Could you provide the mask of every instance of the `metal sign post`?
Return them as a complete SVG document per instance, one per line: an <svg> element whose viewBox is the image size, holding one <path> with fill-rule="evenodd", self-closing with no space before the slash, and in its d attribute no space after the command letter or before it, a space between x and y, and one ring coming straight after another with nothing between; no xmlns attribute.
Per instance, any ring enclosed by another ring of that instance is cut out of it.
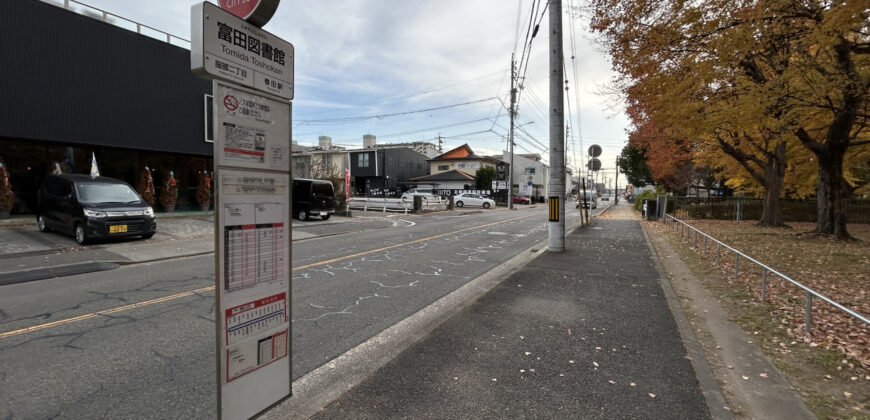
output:
<svg viewBox="0 0 870 420"><path fill-rule="evenodd" d="M191 65L193 73L213 80L213 106L215 205L215 272L217 380L218 419L245 419L258 415L291 395L291 301L292 295L291 266L291 130L293 86L293 45L210 3L193 5Z"/></svg>

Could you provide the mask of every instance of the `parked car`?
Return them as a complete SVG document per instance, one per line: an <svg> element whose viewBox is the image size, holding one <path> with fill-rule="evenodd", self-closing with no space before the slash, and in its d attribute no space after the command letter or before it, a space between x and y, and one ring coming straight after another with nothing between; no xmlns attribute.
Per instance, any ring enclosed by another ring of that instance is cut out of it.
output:
<svg viewBox="0 0 870 420"><path fill-rule="evenodd" d="M53 230L74 236L78 244L85 244L98 239L138 236L148 240L156 233L157 227L156 218L152 207L147 204L132 187L123 181L103 176L93 177L81 174L52 174L47 177L38 191L38 203L36 215L38 231L45 232Z"/></svg>
<svg viewBox="0 0 870 420"><path fill-rule="evenodd" d="M422 196L425 198L432 199L437 198L437 196L432 188L415 188L407 191L403 193L401 197L402 201L413 201L413 196Z"/></svg>
<svg viewBox="0 0 870 420"><path fill-rule="evenodd" d="M610 197L610 195L608 194L602 194L601 199L601 201L609 201Z"/></svg>
<svg viewBox="0 0 870 420"><path fill-rule="evenodd" d="M454 205L457 207L472 206L481 206L484 208L489 208L495 206L495 201L481 196L482 195L471 193L464 193L453 196Z"/></svg>
<svg viewBox="0 0 870 420"><path fill-rule="evenodd" d="M530 198L523 196L513 196L513 203L518 204L530 204L531 202Z"/></svg>
<svg viewBox="0 0 870 420"><path fill-rule="evenodd" d="M583 208L588 208L597 209L598 201L594 191L586 191L585 195L581 191L578 196L581 198L575 208L579 208L582 204Z"/></svg>
<svg viewBox="0 0 870 420"><path fill-rule="evenodd" d="M311 216L319 216L324 220L328 220L331 215L335 213L335 199L334 188L332 182L327 180L309 179L293 179L292 202L293 214L301 221L305 221Z"/></svg>

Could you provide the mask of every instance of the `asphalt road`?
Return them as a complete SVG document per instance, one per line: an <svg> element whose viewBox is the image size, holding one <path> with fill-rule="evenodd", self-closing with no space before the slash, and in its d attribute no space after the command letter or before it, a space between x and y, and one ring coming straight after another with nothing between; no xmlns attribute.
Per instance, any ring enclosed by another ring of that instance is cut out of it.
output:
<svg viewBox="0 0 870 420"><path fill-rule="evenodd" d="M213 257L209 255L125 266L114 270L10 285L0 287L0 418L215 418L215 389ZM338 234L293 242L293 378L298 378L403 319L543 239L547 236L546 206L522 207L517 211L491 210L471 214L441 213L426 215L363 215L359 217L390 217L392 226L382 229L341 230ZM568 211L568 224L577 223L576 212ZM110 314L93 315L97 311L115 310Z"/></svg>

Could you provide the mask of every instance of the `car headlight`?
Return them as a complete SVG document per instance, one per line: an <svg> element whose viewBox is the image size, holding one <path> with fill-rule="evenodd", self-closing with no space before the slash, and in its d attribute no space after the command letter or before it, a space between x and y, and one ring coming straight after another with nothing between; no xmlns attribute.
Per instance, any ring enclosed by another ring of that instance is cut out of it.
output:
<svg viewBox="0 0 870 420"><path fill-rule="evenodd" d="M144 215L147 216L154 216L154 211L152 207L147 207L144 212Z"/></svg>
<svg viewBox="0 0 870 420"><path fill-rule="evenodd" d="M90 210L91 209L84 209L84 212L85 216L98 218L102 218L107 216L106 212Z"/></svg>

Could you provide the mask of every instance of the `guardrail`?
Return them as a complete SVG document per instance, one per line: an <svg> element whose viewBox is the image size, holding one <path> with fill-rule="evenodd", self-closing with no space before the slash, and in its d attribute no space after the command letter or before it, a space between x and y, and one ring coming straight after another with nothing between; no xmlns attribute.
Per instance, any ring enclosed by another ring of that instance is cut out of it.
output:
<svg viewBox="0 0 870 420"><path fill-rule="evenodd" d="M401 199L362 197L351 197L348 203L349 208L354 209L361 209L365 211L374 210L380 210L383 212L401 212L406 214L413 209L413 201L404 201ZM439 198L429 198L423 197L423 208L430 210L442 210L447 208L446 200Z"/></svg>
<svg viewBox="0 0 870 420"><path fill-rule="evenodd" d="M96 19L155 39L164 41L170 44L188 49L192 48L189 40L171 34L147 25L142 24L112 13L83 3L75 0L41 0L42 2L66 9L66 10Z"/></svg>
<svg viewBox="0 0 870 420"><path fill-rule="evenodd" d="M694 231L694 247L698 249L698 239L699 235L703 236L703 255L707 256L708 240L716 244L716 264L719 264L723 247L735 255L734 280L738 279L741 258L760 266L762 271L761 298L762 303L766 301L766 293L768 273L774 274L806 292L805 317L805 330L807 334L811 334L812 308L814 297L822 300L870 326L870 319L838 303L816 291L800 283L756 260L742 252L716 239L683 221L673 216L665 214L662 219L664 223L679 231L681 239L690 239Z"/></svg>

